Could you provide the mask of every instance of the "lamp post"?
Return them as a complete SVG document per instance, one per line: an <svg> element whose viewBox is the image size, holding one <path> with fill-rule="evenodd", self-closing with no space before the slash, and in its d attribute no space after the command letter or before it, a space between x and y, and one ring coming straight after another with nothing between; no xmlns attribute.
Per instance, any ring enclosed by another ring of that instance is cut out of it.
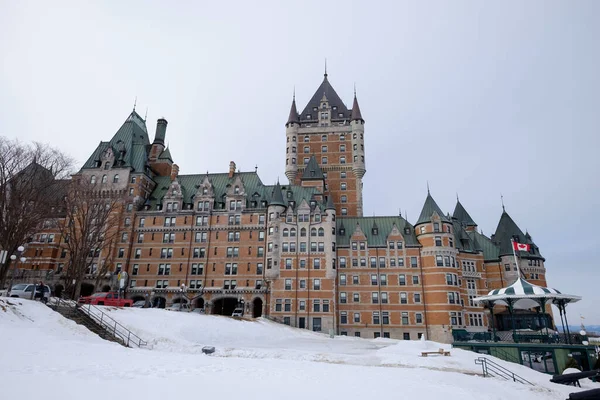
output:
<svg viewBox="0 0 600 400"><path fill-rule="evenodd" d="M23 264L26 260L26 258L21 256L25 249L22 245L17 248L17 255L13 254L9 257L13 263L13 270L12 272L8 290L9 295L10 297L10 292L12 289L13 283L13 279L18 265L18 261L21 261Z"/></svg>
<svg viewBox="0 0 600 400"><path fill-rule="evenodd" d="M185 283L183 283L181 284L180 293L180 310L181 312L183 300L187 289Z"/></svg>

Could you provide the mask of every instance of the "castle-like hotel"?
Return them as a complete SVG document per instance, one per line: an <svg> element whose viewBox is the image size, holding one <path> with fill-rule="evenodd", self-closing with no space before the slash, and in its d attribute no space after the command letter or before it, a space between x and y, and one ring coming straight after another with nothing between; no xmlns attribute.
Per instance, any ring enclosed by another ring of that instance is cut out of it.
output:
<svg viewBox="0 0 600 400"><path fill-rule="evenodd" d="M167 121L159 118L152 143L144 120L134 110L109 142L101 142L78 173L85 179L127 194L118 245L102 250L89 274L109 256L114 261L113 272L126 271L129 277L126 296L162 307L181 301L205 309L206 313L230 315L235 307L244 307L246 317L264 316L295 327L352 336L416 339L424 335L429 339L445 342L452 341L451 329L461 328L473 332L488 331L489 314L472 299L515 282L517 275L510 239L531 245L531 251L519 254L520 271L528 281L546 287L544 259L528 234L524 234L506 212L502 212L495 234L489 238L478 232L477 224L458 200L452 215L443 212L428 192L418 219L412 223L401 216L363 217L362 189L367 155L364 146L365 123L355 94L350 110L340 98L325 75L323 81L300 114L294 98L285 127L286 175L290 184L265 185L255 172L238 172L233 161L226 172L182 175L165 143ZM54 270L54 277L59 277L70 257L61 243L60 233L47 229L26 246L26 268ZM506 328L507 314L496 313L496 328ZM524 328L533 311L524 311L517 316Z"/></svg>

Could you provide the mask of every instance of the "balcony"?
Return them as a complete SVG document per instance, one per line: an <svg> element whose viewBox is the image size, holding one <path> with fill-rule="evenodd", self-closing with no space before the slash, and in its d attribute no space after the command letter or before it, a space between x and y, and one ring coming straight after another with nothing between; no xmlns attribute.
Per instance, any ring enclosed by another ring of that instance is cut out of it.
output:
<svg viewBox="0 0 600 400"><path fill-rule="evenodd" d="M481 279L481 272L463 270L462 272L462 276L465 278L474 278Z"/></svg>

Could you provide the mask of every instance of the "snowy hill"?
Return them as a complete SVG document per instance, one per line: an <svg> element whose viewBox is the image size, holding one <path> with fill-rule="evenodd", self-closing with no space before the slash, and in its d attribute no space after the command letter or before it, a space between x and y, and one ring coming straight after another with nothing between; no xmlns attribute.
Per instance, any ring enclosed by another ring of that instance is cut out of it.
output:
<svg viewBox="0 0 600 400"><path fill-rule="evenodd" d="M42 388L46 400L103 399L111 395L141 398L148 400L169 398L174 396L197 397L239 397L264 400L279 398L294 399L343 397L349 399L377 396L428 399L566 399L569 393L580 389L550 383L548 376L519 365L495 360L536 385L527 386L494 378L482 378L480 366L473 364L477 354L452 348L450 356L419 357L421 352L450 346L429 342L382 339L371 340L341 337L330 338L326 335L275 324L265 320L240 321L225 317L142 309L106 309L112 316L149 342L148 349L128 349L102 339L39 303L23 300L0 298L0 339L3 345L0 355L2 370L2 393L10 398L24 392L37 393ZM217 352L209 356L200 353L204 345L216 346ZM584 388L599 387L589 381L582 384Z"/></svg>

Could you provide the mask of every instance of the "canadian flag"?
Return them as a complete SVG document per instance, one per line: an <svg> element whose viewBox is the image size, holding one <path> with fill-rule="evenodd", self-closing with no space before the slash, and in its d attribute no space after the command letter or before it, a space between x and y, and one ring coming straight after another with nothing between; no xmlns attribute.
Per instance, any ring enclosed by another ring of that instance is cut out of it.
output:
<svg viewBox="0 0 600 400"><path fill-rule="evenodd" d="M513 241L513 247L515 251L525 251L529 252L530 250L530 245L516 242Z"/></svg>

